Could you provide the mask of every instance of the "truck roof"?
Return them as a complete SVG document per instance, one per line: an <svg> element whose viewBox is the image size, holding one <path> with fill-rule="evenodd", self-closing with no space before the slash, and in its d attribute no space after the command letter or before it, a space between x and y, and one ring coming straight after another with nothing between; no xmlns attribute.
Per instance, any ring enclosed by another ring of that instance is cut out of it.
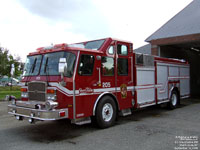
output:
<svg viewBox="0 0 200 150"><path fill-rule="evenodd" d="M104 49L108 47L111 43L113 41L117 41L125 43L129 43L132 44L131 42L127 41L114 38L109 37L107 38L99 39L88 41L87 41L76 43L69 44L65 43L58 44L52 45L45 47L41 47L37 48L35 52L32 52L28 54L31 55L35 55L48 53L62 51L66 50L79 51L84 51L96 53L102 53ZM98 41L102 41L101 46L99 48L95 49L93 49L85 47L85 46L87 43L98 42Z"/></svg>

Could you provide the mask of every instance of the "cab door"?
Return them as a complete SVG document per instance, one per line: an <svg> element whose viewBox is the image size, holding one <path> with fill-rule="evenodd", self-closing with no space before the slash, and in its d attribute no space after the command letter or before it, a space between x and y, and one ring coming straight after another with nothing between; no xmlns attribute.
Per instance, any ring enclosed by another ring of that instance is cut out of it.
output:
<svg viewBox="0 0 200 150"><path fill-rule="evenodd" d="M117 42L116 45L116 65L115 69L116 81L116 93L117 97L120 107L120 109L124 109L132 107L132 103L133 97L132 98L133 82L133 64L132 51L131 47L129 43Z"/></svg>
<svg viewBox="0 0 200 150"><path fill-rule="evenodd" d="M97 95L93 93L95 93L95 89L97 88L98 78L98 70L95 68L98 68L97 60L94 54L92 53L80 53L80 59L77 68L76 82L75 86L76 90L76 116L74 117L78 118L83 117L87 117L92 115L93 107L94 104L96 99L97 99Z"/></svg>

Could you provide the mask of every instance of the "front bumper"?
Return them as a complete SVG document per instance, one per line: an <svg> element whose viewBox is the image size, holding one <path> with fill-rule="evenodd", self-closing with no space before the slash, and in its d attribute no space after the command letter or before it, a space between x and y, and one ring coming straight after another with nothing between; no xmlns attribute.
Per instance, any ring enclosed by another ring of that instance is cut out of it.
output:
<svg viewBox="0 0 200 150"><path fill-rule="evenodd" d="M68 118L68 109L59 109L47 110L44 108L35 108L29 107L31 103L31 102L16 101L18 102L15 104L9 104L8 107L8 113L14 115L14 116L18 116L24 119L25 118L43 121L52 120L58 120ZM16 105L19 104L21 105Z"/></svg>

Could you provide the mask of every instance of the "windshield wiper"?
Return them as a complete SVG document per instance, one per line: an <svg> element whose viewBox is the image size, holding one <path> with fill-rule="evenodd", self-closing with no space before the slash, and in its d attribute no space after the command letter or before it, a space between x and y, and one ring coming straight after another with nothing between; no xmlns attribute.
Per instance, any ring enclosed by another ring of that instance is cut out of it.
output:
<svg viewBox="0 0 200 150"><path fill-rule="evenodd" d="M33 67L31 73L33 73L35 69L37 58L36 58L32 67Z"/></svg>
<svg viewBox="0 0 200 150"><path fill-rule="evenodd" d="M31 74L34 72L36 64L37 58L33 61L35 62L31 65L30 71L29 69L27 80L26 78L25 86L27 86L27 83L30 77L30 73ZM29 78L28 79L28 77L29 77Z"/></svg>
<svg viewBox="0 0 200 150"><path fill-rule="evenodd" d="M46 77L47 86L49 86L49 80L48 82L49 78L49 71L48 60L48 56L45 63L44 73L45 71Z"/></svg>

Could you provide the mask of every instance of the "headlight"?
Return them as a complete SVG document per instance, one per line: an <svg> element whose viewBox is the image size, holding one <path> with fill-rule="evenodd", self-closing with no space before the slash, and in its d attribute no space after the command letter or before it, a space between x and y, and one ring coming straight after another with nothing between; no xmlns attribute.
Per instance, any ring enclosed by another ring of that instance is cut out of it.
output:
<svg viewBox="0 0 200 150"><path fill-rule="evenodd" d="M57 98L56 94L56 90L54 89L47 89L46 94L47 92L46 99L49 100L55 101Z"/></svg>
<svg viewBox="0 0 200 150"><path fill-rule="evenodd" d="M21 97L26 98L28 98L28 93L26 92L22 92L21 95Z"/></svg>
<svg viewBox="0 0 200 150"><path fill-rule="evenodd" d="M47 100L51 100L55 101L57 97L55 96L57 95L51 94L47 94Z"/></svg>
<svg viewBox="0 0 200 150"><path fill-rule="evenodd" d="M26 88L21 88L21 97L24 98L28 98L28 89Z"/></svg>

